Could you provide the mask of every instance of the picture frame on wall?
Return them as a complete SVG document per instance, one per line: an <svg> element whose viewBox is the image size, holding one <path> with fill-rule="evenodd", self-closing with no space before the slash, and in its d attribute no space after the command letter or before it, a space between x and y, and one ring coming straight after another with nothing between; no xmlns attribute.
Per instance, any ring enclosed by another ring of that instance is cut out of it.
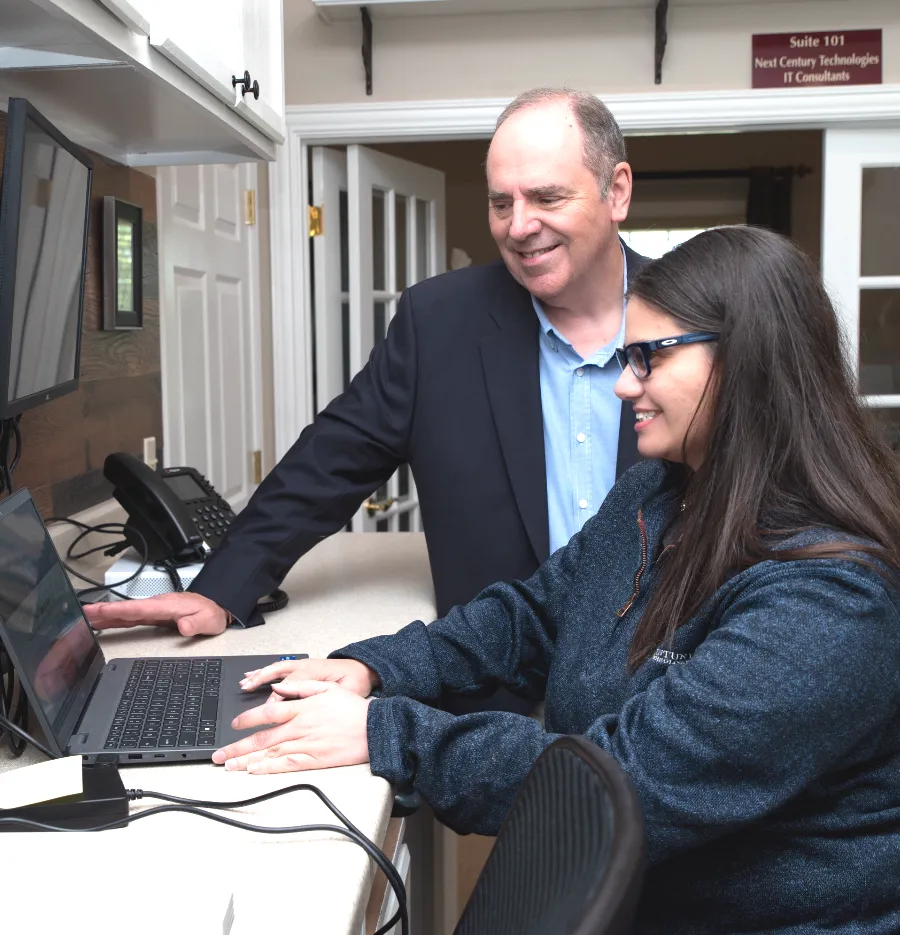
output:
<svg viewBox="0 0 900 935"><path fill-rule="evenodd" d="M102 247L103 283L103 330L141 329L143 325L142 254L142 209L138 206L119 200L113 196L104 196L103 201L103 243Z"/></svg>

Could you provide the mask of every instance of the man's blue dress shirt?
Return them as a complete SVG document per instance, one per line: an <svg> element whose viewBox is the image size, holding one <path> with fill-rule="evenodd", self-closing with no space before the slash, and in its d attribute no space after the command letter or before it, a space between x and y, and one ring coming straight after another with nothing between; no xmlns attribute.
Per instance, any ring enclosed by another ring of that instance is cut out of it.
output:
<svg viewBox="0 0 900 935"><path fill-rule="evenodd" d="M616 480L616 468L622 403L612 392L620 372L614 350L623 345L625 328L624 295L627 288L627 261L623 252L623 313L620 331L613 340L585 360L568 341L554 330L539 301L532 295L533 304L540 324L539 353L551 553L567 544L569 540L597 510Z"/></svg>

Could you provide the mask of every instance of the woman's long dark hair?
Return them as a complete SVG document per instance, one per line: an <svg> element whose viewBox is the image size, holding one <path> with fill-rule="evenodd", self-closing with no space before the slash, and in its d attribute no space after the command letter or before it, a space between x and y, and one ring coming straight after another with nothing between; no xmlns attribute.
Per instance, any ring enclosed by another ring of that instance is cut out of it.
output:
<svg viewBox="0 0 900 935"><path fill-rule="evenodd" d="M636 667L664 643L730 575L765 559L788 560L841 556L870 565L866 552L893 569L900 569L900 473L895 455L881 438L871 414L859 403L848 368L835 311L816 268L790 240L762 228L730 227L703 232L638 272L628 294L671 314L686 331L719 331L721 339L711 346L715 362L707 389L710 418L709 442L703 462L695 472L686 469L683 490L686 505L679 524L680 547L668 550L660 571L660 579L634 635L629 662ZM773 552L773 535L780 537L814 526L826 526L876 544L870 548L835 541Z"/></svg>

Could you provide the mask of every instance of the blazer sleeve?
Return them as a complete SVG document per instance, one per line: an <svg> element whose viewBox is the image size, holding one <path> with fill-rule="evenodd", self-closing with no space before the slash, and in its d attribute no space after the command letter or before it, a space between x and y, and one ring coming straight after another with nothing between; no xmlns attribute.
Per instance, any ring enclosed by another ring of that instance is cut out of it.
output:
<svg viewBox="0 0 900 935"><path fill-rule="evenodd" d="M853 768L877 756L886 731L895 723L900 694L900 645L897 610L877 574L835 571L836 562L808 561L805 569L781 567L737 597L688 662L674 665L614 711L596 718L584 734L618 761L633 782L643 808L649 860L654 864L771 816L826 773ZM446 823L457 831L495 834L535 759L557 736L531 718L504 712L480 712L458 718L405 697L375 698L369 708L367 727L371 771L393 783L412 783Z"/></svg>
<svg viewBox="0 0 900 935"><path fill-rule="evenodd" d="M374 347L368 362L342 394L330 403L302 433L297 441L269 474L236 519L224 541L191 585L191 590L208 597L243 621L249 619L259 598L279 585L294 563L314 545L345 526L364 499L388 479L405 462L415 401L417 370L417 342L409 291L403 294L385 339Z"/></svg>

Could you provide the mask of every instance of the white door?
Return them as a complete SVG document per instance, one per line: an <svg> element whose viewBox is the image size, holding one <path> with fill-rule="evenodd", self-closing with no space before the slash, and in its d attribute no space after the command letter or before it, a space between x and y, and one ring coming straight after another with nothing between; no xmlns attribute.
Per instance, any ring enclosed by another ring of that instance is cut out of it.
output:
<svg viewBox="0 0 900 935"><path fill-rule="evenodd" d="M313 204L322 209L322 233L313 239L314 297L314 323L316 335L316 410L320 410L341 391L365 364L374 345L384 337L403 289L446 268L444 173L353 144L345 154L323 148L312 149ZM405 464L387 483L373 494L352 520L352 531L421 531L415 484Z"/></svg>
<svg viewBox="0 0 900 935"><path fill-rule="evenodd" d="M236 512L244 506L258 481L257 470L262 432L259 309L260 297L257 229L245 214L246 192L256 190L256 165L165 167L157 172L157 189L161 307L160 311L164 449L166 466L189 465L203 472Z"/></svg>
<svg viewBox="0 0 900 935"><path fill-rule="evenodd" d="M851 362L858 379L859 390L865 402L876 410L891 446L900 451L900 130L828 130L824 136L823 240L822 273L838 309Z"/></svg>

